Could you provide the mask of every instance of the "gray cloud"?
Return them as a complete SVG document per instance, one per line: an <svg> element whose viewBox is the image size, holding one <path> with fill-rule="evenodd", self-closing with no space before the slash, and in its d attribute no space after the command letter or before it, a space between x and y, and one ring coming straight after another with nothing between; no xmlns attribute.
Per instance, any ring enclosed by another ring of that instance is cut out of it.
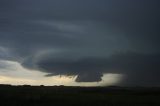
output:
<svg viewBox="0 0 160 106"><path fill-rule="evenodd" d="M31 69L38 69L52 75L78 75L76 82L88 82L100 81L104 73L115 73L126 74L129 79L123 83L130 84L135 84L137 82L142 83L142 85L158 85L160 81L157 76L159 75L159 66L158 68L160 49L159 37L160 31L160 15L159 0L117 0L66 0L44 0L16 0L12 1L8 0L0 0L0 59L19 61L24 67ZM133 51L130 53L126 52L128 51Z"/></svg>
<svg viewBox="0 0 160 106"><path fill-rule="evenodd" d="M160 55L158 54L139 54L131 52L127 52L127 53L116 54L112 56L107 58L93 57L81 59L74 60L72 59L53 58L51 57L42 59L33 64L36 64L37 68L42 71L47 72L49 76L60 75L73 76L78 75L77 79L75 80L78 82L91 82L102 81L101 77L106 73L110 73L121 74L126 76L126 80L121 84L128 85L139 85L154 86L159 84L160 66L159 67L160 61Z"/></svg>

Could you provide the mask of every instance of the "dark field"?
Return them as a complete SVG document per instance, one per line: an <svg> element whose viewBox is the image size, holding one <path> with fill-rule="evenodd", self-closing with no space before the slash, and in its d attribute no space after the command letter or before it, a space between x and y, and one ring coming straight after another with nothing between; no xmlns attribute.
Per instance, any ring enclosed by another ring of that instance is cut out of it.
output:
<svg viewBox="0 0 160 106"><path fill-rule="evenodd" d="M68 106L66 105L72 106L70 105L79 106L160 106L160 89L158 88L134 88L114 87L74 87L54 86L47 86L49 87L41 86L7 86L1 85L0 88L0 106L61 106L59 105Z"/></svg>

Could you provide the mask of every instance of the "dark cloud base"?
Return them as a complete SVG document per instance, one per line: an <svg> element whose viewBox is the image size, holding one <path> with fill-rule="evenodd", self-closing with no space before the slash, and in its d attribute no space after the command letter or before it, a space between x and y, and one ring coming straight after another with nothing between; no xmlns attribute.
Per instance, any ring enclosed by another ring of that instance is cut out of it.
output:
<svg viewBox="0 0 160 106"><path fill-rule="evenodd" d="M59 75L74 76L78 76L75 81L78 82L98 82L102 80L101 77L102 79L103 74L108 73L121 74L126 76L125 80L122 83L122 85L145 85L147 86L156 85L156 86L160 84L160 76L159 78L160 72L160 54L142 54L130 52L125 53L117 54L111 56L108 58L98 58L93 57L75 60L52 58L53 57L47 58L42 59L33 64L38 67L36 68L44 72L49 73L50 76ZM23 66L25 66L26 67L24 63Z"/></svg>

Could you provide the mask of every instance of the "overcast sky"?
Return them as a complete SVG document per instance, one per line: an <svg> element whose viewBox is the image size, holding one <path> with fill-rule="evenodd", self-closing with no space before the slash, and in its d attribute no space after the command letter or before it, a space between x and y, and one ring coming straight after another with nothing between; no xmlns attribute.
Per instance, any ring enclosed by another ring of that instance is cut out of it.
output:
<svg viewBox="0 0 160 106"><path fill-rule="evenodd" d="M62 84L67 85L97 86L102 85L112 85L135 86L160 86L160 13L159 0L0 0L0 83L19 84L31 84L58 85Z"/></svg>

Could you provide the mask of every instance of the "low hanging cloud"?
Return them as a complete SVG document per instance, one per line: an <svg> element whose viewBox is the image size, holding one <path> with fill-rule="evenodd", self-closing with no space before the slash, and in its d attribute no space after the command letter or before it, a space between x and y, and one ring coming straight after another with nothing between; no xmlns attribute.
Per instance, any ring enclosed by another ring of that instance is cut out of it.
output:
<svg viewBox="0 0 160 106"><path fill-rule="evenodd" d="M49 74L47 76L63 75L68 76L77 76L76 80L74 81L79 82L97 82L101 81L102 76L107 73L120 74L125 75L125 80L120 84L125 85L147 85L145 86L154 85L158 85L160 82L159 83L160 77L159 79L160 71L160 54L141 54L132 52L129 52L125 53L121 53L113 55L107 58L96 57L92 57L76 59L70 59L56 58L48 57L41 59L35 63L34 64L38 69ZM26 67L25 63L23 65Z"/></svg>

